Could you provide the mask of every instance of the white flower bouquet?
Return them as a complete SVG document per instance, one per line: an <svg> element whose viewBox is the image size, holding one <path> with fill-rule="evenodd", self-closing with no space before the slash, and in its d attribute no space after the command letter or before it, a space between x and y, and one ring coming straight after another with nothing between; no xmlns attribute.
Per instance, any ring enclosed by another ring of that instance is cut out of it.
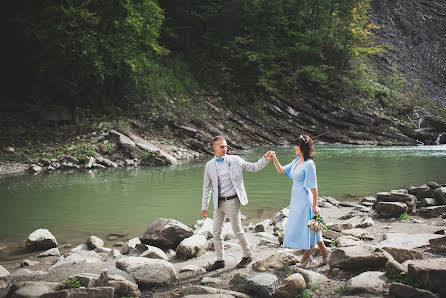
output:
<svg viewBox="0 0 446 298"><path fill-rule="evenodd" d="M327 227L325 223L323 218L319 215L315 214L313 217L307 224L307 225L311 231L316 232L320 232L323 230L327 229Z"/></svg>

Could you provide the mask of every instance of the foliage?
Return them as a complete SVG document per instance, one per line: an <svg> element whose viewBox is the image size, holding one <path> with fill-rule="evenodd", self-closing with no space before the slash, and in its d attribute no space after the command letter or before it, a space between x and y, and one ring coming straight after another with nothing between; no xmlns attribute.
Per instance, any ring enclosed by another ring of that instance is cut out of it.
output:
<svg viewBox="0 0 446 298"><path fill-rule="evenodd" d="M408 220L409 218L408 214L405 212L399 216L398 220L402 221L403 220Z"/></svg>
<svg viewBox="0 0 446 298"><path fill-rule="evenodd" d="M312 298L313 296L307 289L303 289L301 293L296 296L296 298Z"/></svg>
<svg viewBox="0 0 446 298"><path fill-rule="evenodd" d="M341 285L334 290L336 294L340 294L346 292L346 287L345 285Z"/></svg>
<svg viewBox="0 0 446 298"><path fill-rule="evenodd" d="M65 279L60 287L60 289L73 289L81 287L79 280L75 279L67 279L66 281Z"/></svg>

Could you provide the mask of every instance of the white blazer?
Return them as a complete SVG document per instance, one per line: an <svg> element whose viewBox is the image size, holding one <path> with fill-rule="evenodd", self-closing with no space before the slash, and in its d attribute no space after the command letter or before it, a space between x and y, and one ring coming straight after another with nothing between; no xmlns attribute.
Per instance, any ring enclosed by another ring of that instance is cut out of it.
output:
<svg viewBox="0 0 446 298"><path fill-rule="evenodd" d="M246 206L248 200L243 181L243 169L252 172L256 172L264 168L268 163L270 162L263 157L254 163L248 162L236 155L225 155L225 161L228 165L228 169L231 180L241 204ZM213 196L213 202L214 210L218 209L218 180L215 157L206 163L204 174L202 205L202 210L207 210L209 206L210 195L212 190Z"/></svg>

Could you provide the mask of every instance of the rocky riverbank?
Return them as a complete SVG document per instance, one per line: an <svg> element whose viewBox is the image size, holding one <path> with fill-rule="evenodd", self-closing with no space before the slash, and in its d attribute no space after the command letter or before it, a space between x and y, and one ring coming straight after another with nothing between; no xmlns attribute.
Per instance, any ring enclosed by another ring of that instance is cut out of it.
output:
<svg viewBox="0 0 446 298"><path fill-rule="evenodd" d="M383 109L374 112L346 110L336 103L323 101L316 98L301 98L291 99L271 97L260 105L245 106L237 103L230 103L218 95L204 92L194 105L186 105L172 99L168 106L161 107L148 118L121 117L108 121L101 121L95 118L72 116L80 119L77 123L62 125L40 122L32 123L15 121L11 119L0 121L0 125L8 129L0 137L0 176L30 172L35 173L88 170L144 165L148 166L173 165L204 155L213 154L210 144L214 135L226 135L231 152L262 146L289 144L300 134L308 134L318 143L377 145L409 145L424 144L429 145L446 143L446 123L441 119L424 115L419 119L415 119L417 125L386 116Z"/></svg>
<svg viewBox="0 0 446 298"><path fill-rule="evenodd" d="M446 271L446 186L431 182L419 187L381 192L374 197L365 197L356 202L339 202L329 197L321 197L318 204L330 230L323 231L325 244L333 249L327 265L323 265L317 249L312 249L315 260L307 269L297 269L292 266L299 261L302 251L282 247L283 233L287 222L288 208L281 210L272 218L255 224L245 219L244 226L254 251L254 263L243 269L234 268L243 255L229 224L225 222L226 267L206 274L204 267L214 261L211 227L212 219L198 220L192 228L172 219L159 219L149 225L142 236L129 239L126 235L110 234L105 241L93 236L74 248L67 245L60 247L50 231L43 229L36 230L25 241L26 248L30 252L25 260L1 262L0 271L0 296L19 297L147 297L338 297L350 295L365 297L445 297L444 278Z"/></svg>

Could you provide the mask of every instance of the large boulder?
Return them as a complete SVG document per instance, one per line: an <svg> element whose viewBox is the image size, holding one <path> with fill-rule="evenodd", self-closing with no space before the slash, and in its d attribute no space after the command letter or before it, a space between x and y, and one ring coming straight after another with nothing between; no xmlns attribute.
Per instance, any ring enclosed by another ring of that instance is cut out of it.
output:
<svg viewBox="0 0 446 298"><path fill-rule="evenodd" d="M338 247L342 247L355 246L362 245L364 242L361 240L353 236L349 235L345 236L342 236L337 238L336 241L336 246Z"/></svg>
<svg viewBox="0 0 446 298"><path fill-rule="evenodd" d="M213 224L213 220L208 217L207 218L199 220L198 219L194 225L194 233L197 235L202 235L208 239L210 239L214 236L212 234Z"/></svg>
<svg viewBox="0 0 446 298"><path fill-rule="evenodd" d="M14 282L20 281L33 280L37 278L40 278L48 274L48 272L40 270L31 270L26 268L22 268L12 272L11 276L11 280Z"/></svg>
<svg viewBox="0 0 446 298"><path fill-rule="evenodd" d="M415 234L401 233L386 233L384 239L384 240L377 244L378 247L393 247L405 249L413 249L421 247L428 246L429 244L430 239L440 238L444 235L432 234L423 234L419 233Z"/></svg>
<svg viewBox="0 0 446 298"><path fill-rule="evenodd" d="M171 283L175 281L178 277L177 273L173 265L167 261L156 259L152 259L141 257L126 257L128 258L123 258L117 261L116 267L128 273L135 279L137 284L142 288L149 288L157 286L163 286Z"/></svg>
<svg viewBox="0 0 446 298"><path fill-rule="evenodd" d="M383 286L389 281L389 277L388 279L383 272L377 271L367 271L369 272L364 272L359 275L352 278L347 282L346 288L348 292L352 293L369 292L367 293L381 294L383 290Z"/></svg>
<svg viewBox="0 0 446 298"><path fill-rule="evenodd" d="M2 297L6 295L10 284L10 275L9 271L5 269L1 264L0 267L0 297Z"/></svg>
<svg viewBox="0 0 446 298"><path fill-rule="evenodd" d="M442 187L437 189L434 191L433 197L438 205L446 205L446 187Z"/></svg>
<svg viewBox="0 0 446 298"><path fill-rule="evenodd" d="M432 251L437 252L446 252L446 236L443 237L434 239L430 239L429 242L430 246Z"/></svg>
<svg viewBox="0 0 446 298"><path fill-rule="evenodd" d="M401 263L408 260L423 259L423 254L419 251L413 249L409 249L397 247L391 247L385 246L387 247L382 247L382 249L389 253L397 262Z"/></svg>
<svg viewBox="0 0 446 298"><path fill-rule="evenodd" d="M78 280L81 285L82 286L88 288L94 287L100 276L99 274L87 273L77 273L79 274L75 274L68 277L69 280L74 280L74 279Z"/></svg>
<svg viewBox="0 0 446 298"><path fill-rule="evenodd" d="M63 266L70 266L74 264L84 263L87 264L96 263L101 262L102 259L101 256L94 251L80 251L76 253L69 253L62 256L58 259L56 263L49 268L50 271L58 267Z"/></svg>
<svg viewBox="0 0 446 298"><path fill-rule="evenodd" d="M380 269L384 268L387 261L392 258L389 254L382 250L378 248L372 246L366 245L360 246L352 246L339 248L333 251L332 255L330 256L329 261L330 268L337 268L349 270L350 269L356 270L373 269Z"/></svg>
<svg viewBox="0 0 446 298"><path fill-rule="evenodd" d="M57 290L61 283L52 282L36 281L26 281L22 282L18 282L13 284L7 296L14 297L19 297L23 298L26 297L40 297L40 296Z"/></svg>
<svg viewBox="0 0 446 298"><path fill-rule="evenodd" d="M212 287L201 285L191 285L187 287L181 293L186 296L183 297L201 297L202 294L204 296L202 297L215 298L220 298L219 294L220 295L227 295L231 297L244 298L250 298L251 296L238 292ZM226 298L226 296L222 296L221 298Z"/></svg>
<svg viewBox="0 0 446 298"><path fill-rule="evenodd" d="M277 253L269 256L265 258L255 262L252 265L252 270L259 272L263 272L267 271L271 269L276 270L285 266L291 266L297 263L299 263L299 259L294 255L290 253Z"/></svg>
<svg viewBox="0 0 446 298"><path fill-rule="evenodd" d="M326 285L328 281L328 278L324 275L314 271L302 269L303 268L298 268L294 269L294 272L301 274L304 278L306 286L309 288L317 287L321 287Z"/></svg>
<svg viewBox="0 0 446 298"><path fill-rule="evenodd" d="M435 291L445 291L446 269L446 258L434 258L436 259L418 260L409 261L408 266L408 275L409 279L415 280L421 283L425 287L431 289Z"/></svg>
<svg viewBox="0 0 446 298"><path fill-rule="evenodd" d="M142 243L155 246L164 249L175 249L181 241L193 235L194 231L189 227L182 223L176 220L172 219L168 219L160 218L150 224L147 228L145 233L140 239Z"/></svg>
<svg viewBox="0 0 446 298"><path fill-rule="evenodd" d="M307 286L304 277L299 273L294 273L282 281L277 289L276 288L275 296L283 298L291 298L298 297L298 293L301 293Z"/></svg>
<svg viewBox="0 0 446 298"><path fill-rule="evenodd" d="M252 292L256 295L260 297L269 297L273 296L279 283L277 276L273 274L267 273L251 273L246 278L246 286L248 291Z"/></svg>
<svg viewBox="0 0 446 298"><path fill-rule="evenodd" d="M203 235L191 235L193 236L187 238L180 242L176 249L176 256L182 259L188 259L196 257L205 250L208 245L207 240Z"/></svg>
<svg viewBox="0 0 446 298"><path fill-rule="evenodd" d="M147 250L146 250L139 256L142 257L143 257L155 259L159 259L163 260L168 261L169 259L165 252L158 248L153 246L146 245Z"/></svg>
<svg viewBox="0 0 446 298"><path fill-rule="evenodd" d="M389 289L389 294L394 297L397 298L438 298L440 297L427 290L421 289L416 288L411 286L393 282L393 283L390 284Z"/></svg>
<svg viewBox="0 0 446 298"><path fill-rule="evenodd" d="M138 244L141 244L140 238L136 237L131 239L124 244L121 250L122 254L128 254L134 249L135 249Z"/></svg>
<svg viewBox="0 0 446 298"><path fill-rule="evenodd" d="M59 246L58 245L56 238L46 229L38 229L30 234L25 242L25 244L28 249L35 250L46 250L52 248Z"/></svg>
<svg viewBox="0 0 446 298"><path fill-rule="evenodd" d="M95 236L89 236L86 242L87 246L92 250L97 249L95 248L103 247L104 245L104 241L101 239Z"/></svg>
<svg viewBox="0 0 446 298"><path fill-rule="evenodd" d="M51 256L55 256L60 257L60 252L58 248L56 247L57 248L52 248L44 252L39 254L38 257L41 258Z"/></svg>
<svg viewBox="0 0 446 298"><path fill-rule="evenodd" d="M446 213L446 205L441 205L439 206L433 206L420 208L419 213L420 216L427 218L437 217Z"/></svg>
<svg viewBox="0 0 446 298"><path fill-rule="evenodd" d="M404 213L408 211L408 207L407 204L398 202L376 202L374 206L375 211L381 216L384 217L392 217L397 218L403 214Z"/></svg>
<svg viewBox="0 0 446 298"><path fill-rule="evenodd" d="M80 288L68 289L50 292L42 295L41 294L40 298L83 298L81 297L89 298L93 298L114 297L115 292L113 287L99 287L95 288Z"/></svg>
<svg viewBox="0 0 446 298"><path fill-rule="evenodd" d="M115 295L119 297L139 297L141 294L135 280L131 276L125 272L116 268L109 268L111 269L104 270L99 277L95 285L97 287L108 286L113 287L115 291Z"/></svg>
<svg viewBox="0 0 446 298"><path fill-rule="evenodd" d="M390 278L392 278L401 276L401 272L406 272L407 270L399 263L395 260L390 260L386 262L385 269L386 275Z"/></svg>

